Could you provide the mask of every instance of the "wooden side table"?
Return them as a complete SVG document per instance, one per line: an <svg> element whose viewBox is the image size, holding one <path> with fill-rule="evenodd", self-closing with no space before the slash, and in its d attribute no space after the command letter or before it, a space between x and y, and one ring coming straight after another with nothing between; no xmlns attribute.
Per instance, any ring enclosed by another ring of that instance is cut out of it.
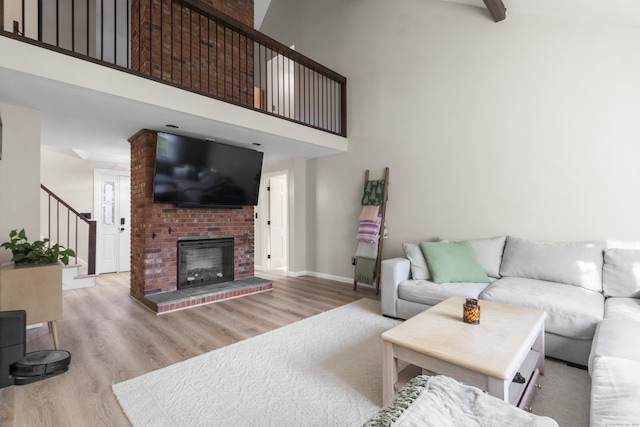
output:
<svg viewBox="0 0 640 427"><path fill-rule="evenodd" d="M62 264L41 265L21 267L17 267L12 263L0 265L0 310L25 310L27 314L27 325L47 322L49 329L52 334L55 349L59 349L56 321L63 318L62 307Z"/></svg>

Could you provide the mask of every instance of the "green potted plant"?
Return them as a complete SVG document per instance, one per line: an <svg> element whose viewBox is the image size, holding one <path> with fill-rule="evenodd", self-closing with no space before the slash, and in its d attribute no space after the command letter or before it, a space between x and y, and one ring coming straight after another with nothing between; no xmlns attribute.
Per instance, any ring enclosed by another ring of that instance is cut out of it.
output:
<svg viewBox="0 0 640 427"><path fill-rule="evenodd" d="M75 252L58 244L51 245L49 239L39 240L29 242L24 229L21 230L12 230L9 234L10 241L4 242L0 246L6 249L11 250L13 254L12 261L18 266L38 264L54 264L59 261L68 266L70 256L75 258Z"/></svg>

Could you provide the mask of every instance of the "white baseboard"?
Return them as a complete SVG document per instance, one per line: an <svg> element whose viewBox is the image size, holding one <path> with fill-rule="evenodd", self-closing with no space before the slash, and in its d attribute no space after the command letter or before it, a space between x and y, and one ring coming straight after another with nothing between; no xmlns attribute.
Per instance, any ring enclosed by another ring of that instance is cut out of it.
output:
<svg viewBox="0 0 640 427"><path fill-rule="evenodd" d="M310 273L306 271L297 272L287 271L287 275L293 277L298 277L308 275L310 275Z"/></svg>
<svg viewBox="0 0 640 427"><path fill-rule="evenodd" d="M323 273L304 270L305 271L292 272L294 271L287 271L285 275L292 277L310 276L344 283L353 284L353 278L339 276ZM373 290L375 286L362 283L358 283L358 286L371 287ZM258 266L254 266L254 270L258 270Z"/></svg>
<svg viewBox="0 0 640 427"><path fill-rule="evenodd" d="M323 273L308 271L304 271L297 273L289 272L289 275L295 277L306 275L344 283L353 284L353 278L339 276ZM375 286L362 283L358 283L358 286L371 287L373 290Z"/></svg>
<svg viewBox="0 0 640 427"><path fill-rule="evenodd" d="M345 283L349 283L352 284L353 282L353 278L344 277L340 276L332 275L324 273L316 272L307 272L308 275L315 277L331 280Z"/></svg>

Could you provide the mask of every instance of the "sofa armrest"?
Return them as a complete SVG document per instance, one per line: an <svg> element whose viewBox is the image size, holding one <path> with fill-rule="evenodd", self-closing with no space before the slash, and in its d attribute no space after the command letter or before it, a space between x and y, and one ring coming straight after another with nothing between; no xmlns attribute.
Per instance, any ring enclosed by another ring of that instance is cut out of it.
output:
<svg viewBox="0 0 640 427"><path fill-rule="evenodd" d="M406 258L397 257L399 258L386 259L381 262L381 274L380 278L381 300L382 314L391 317L397 317L396 304L398 297L398 285L402 282L410 278L410 261Z"/></svg>

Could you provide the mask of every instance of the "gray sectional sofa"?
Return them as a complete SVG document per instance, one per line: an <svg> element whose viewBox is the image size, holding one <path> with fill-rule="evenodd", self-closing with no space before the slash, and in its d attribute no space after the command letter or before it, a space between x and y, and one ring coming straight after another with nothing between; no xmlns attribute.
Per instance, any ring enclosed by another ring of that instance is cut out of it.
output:
<svg viewBox="0 0 640 427"><path fill-rule="evenodd" d="M640 423L640 367L640 243L613 241L602 241L581 243L546 243L505 236L493 238L468 240L478 264L486 274L488 281L436 283L433 279L426 259L419 244L409 243L403 244L406 257L383 260L381 274L381 302L383 315L403 319L407 319L448 298L456 295L532 308L547 312L545 343L547 356L582 365L588 365L592 379L591 426L611 425L615 423Z"/></svg>

